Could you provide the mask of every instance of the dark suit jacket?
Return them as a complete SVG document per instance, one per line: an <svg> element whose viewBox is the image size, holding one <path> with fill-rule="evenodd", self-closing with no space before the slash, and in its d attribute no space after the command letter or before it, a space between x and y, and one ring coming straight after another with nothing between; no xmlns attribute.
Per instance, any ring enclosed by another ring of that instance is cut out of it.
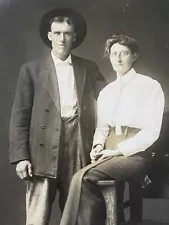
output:
<svg viewBox="0 0 169 225"><path fill-rule="evenodd" d="M35 175L50 177L56 177L61 129L60 99L59 94L56 72L52 58L49 56L45 59L41 60L37 60L24 64L21 68L18 81L14 103L12 111L10 127L10 163L16 163L22 160L30 160L33 166L33 171ZM95 63L72 55L72 62L74 70L78 101L78 110L80 137L82 142L81 157L85 160L86 164L89 163L89 152L91 148L95 125L95 112L94 99L96 99L100 91L106 84Z"/></svg>

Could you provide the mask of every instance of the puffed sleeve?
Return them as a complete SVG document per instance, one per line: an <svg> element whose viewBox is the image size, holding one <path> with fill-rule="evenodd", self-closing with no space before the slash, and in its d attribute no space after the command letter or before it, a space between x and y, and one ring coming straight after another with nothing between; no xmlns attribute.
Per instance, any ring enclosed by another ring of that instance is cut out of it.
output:
<svg viewBox="0 0 169 225"><path fill-rule="evenodd" d="M151 85L148 89L148 93L146 95L144 102L143 114L142 115L144 123L142 124L142 128L135 136L124 141L118 144L118 147L125 156L129 156L139 152L144 151L154 143L158 138L160 133L164 108L164 102L165 102L164 98L164 94L160 84L156 81L154 79Z"/></svg>

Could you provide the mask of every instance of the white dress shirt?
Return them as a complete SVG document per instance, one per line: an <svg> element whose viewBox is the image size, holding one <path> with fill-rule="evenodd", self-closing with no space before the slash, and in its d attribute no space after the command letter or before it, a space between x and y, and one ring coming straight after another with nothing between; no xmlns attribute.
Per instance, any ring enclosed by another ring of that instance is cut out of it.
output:
<svg viewBox="0 0 169 225"><path fill-rule="evenodd" d="M145 150L155 142L159 136L161 128L162 119L164 107L164 94L160 85L157 81L147 76L136 73L134 69L131 70L121 77L117 77L116 81L109 84L101 91L98 100L98 124L94 136L93 145L102 144L103 146L108 135L110 126L115 128L117 135L121 132L121 126L126 126L130 127L139 128L140 130L135 136L124 141L118 144L118 148L120 149L124 156L129 156L134 154Z"/></svg>
<svg viewBox="0 0 169 225"><path fill-rule="evenodd" d="M74 73L72 63L71 55L69 55L67 59L64 61L63 61L59 59L51 52L52 57L55 65L56 72L58 83L60 96L61 112L61 116L64 117L70 117L74 115L76 110L77 104L77 97L75 89L75 84Z"/></svg>

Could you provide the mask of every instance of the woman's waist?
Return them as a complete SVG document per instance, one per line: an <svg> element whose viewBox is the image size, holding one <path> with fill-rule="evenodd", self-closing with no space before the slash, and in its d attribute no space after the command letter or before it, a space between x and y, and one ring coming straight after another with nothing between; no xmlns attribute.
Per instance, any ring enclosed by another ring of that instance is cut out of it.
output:
<svg viewBox="0 0 169 225"><path fill-rule="evenodd" d="M109 132L113 132L113 130L115 134L117 130L121 130L121 134L129 134L129 133L133 134L137 134L141 129L136 127L125 126L121 126L118 125L114 126L110 126L109 130L111 131Z"/></svg>

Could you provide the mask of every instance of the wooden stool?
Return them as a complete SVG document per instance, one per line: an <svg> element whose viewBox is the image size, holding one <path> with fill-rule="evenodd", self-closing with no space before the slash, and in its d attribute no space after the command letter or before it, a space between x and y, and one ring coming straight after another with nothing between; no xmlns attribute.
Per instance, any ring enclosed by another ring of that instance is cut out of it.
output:
<svg viewBox="0 0 169 225"><path fill-rule="evenodd" d="M141 182L137 182L131 183L129 185L129 200L125 201L123 201L124 191L125 182L124 181L114 180L102 180L97 183L100 188L104 198L106 206L106 225L117 225L121 223L125 222L124 211L124 209L130 207L130 221L134 223L135 225L140 222L141 222L142 218L142 198L143 200L142 191L142 187Z"/></svg>

